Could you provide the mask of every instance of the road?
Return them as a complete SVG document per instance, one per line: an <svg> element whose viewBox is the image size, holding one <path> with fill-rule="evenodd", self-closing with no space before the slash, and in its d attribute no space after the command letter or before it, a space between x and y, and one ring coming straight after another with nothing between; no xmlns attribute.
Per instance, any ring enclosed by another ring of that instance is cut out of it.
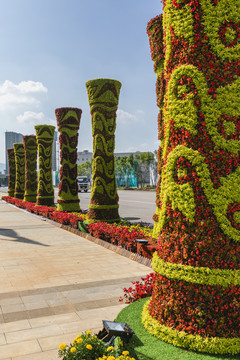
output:
<svg viewBox="0 0 240 360"><path fill-rule="evenodd" d="M119 200L119 212L120 216L125 218L130 221L135 222L139 222L141 221L154 224L153 223L152 217L155 212L155 191L145 191L123 190L118 190ZM80 205L81 209L88 209L90 201L90 191L87 193L83 192L79 193ZM58 189L55 187L55 202L57 202L58 193ZM7 188L1 187L1 192L7 192Z"/></svg>
<svg viewBox="0 0 240 360"><path fill-rule="evenodd" d="M155 212L156 208L155 203L155 191L144 191L122 190L118 190L119 200L119 212L120 216L125 218L130 221L135 222L144 221L142 222L153 223L152 217ZM83 193L79 193L80 205L81 209L87 209L89 205L90 201L90 192L86 193L81 192Z"/></svg>

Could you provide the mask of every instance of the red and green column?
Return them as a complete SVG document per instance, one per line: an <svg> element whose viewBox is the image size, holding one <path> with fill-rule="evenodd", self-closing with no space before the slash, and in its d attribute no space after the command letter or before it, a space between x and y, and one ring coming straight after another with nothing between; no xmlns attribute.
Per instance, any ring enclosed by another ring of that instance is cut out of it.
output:
<svg viewBox="0 0 240 360"><path fill-rule="evenodd" d="M24 195L25 179L25 155L24 150L23 143L15 143L13 144L14 148L15 159L16 169L16 179L15 184L14 197L19 199L23 199Z"/></svg>
<svg viewBox="0 0 240 360"><path fill-rule="evenodd" d="M36 205L55 206L54 201L54 192L52 180L52 148L54 136L55 127L50 125L35 125L37 143L38 149L39 164L38 183Z"/></svg>
<svg viewBox="0 0 240 360"><path fill-rule="evenodd" d="M159 161L161 180L157 196L157 210L153 235L158 242L158 251L154 254L152 267L155 271L155 279L152 298L144 308L143 315L144 326L153 334L166 342L193 350L215 354L236 354L240 353L240 203L239 189L240 185L240 45L240 1L181 1L165 0L164 4L163 25L163 66L161 85L157 91L162 93L160 108L162 112L160 125L162 143ZM161 47L159 43L159 27L152 21L148 28L153 51L157 48L161 59Z"/></svg>
<svg viewBox="0 0 240 360"><path fill-rule="evenodd" d="M34 135L30 135L28 136L23 136L23 145L25 152L25 164L26 168L25 177L25 182L24 201L32 202L36 202L37 190L37 145L36 136Z"/></svg>
<svg viewBox="0 0 240 360"><path fill-rule="evenodd" d="M80 122L82 110L78 108L57 108L55 112L57 120L59 135L61 167L60 172L59 196L57 209L60 211L66 211L71 212L80 211L78 195L77 172L77 155L78 133Z"/></svg>
<svg viewBox="0 0 240 360"><path fill-rule="evenodd" d="M88 218L92 220L105 221L109 221L110 222L119 220L118 206L118 199L115 176L114 153L115 143L116 115L121 84L119 81L110 79L95 79L87 82L86 84L92 119L93 151L92 185L91 196L91 202L89 206L89 211Z"/></svg>
<svg viewBox="0 0 240 360"><path fill-rule="evenodd" d="M15 158L14 149L7 149L8 163L9 172L8 187L8 196L14 197L15 188L16 176L16 169Z"/></svg>

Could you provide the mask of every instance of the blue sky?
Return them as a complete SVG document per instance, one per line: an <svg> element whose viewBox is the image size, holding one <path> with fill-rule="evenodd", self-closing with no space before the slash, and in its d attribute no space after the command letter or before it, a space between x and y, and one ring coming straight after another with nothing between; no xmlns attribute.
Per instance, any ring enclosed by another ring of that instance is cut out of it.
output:
<svg viewBox="0 0 240 360"><path fill-rule="evenodd" d="M0 42L0 61L0 162L5 162L4 131L14 131L26 134L34 134L34 124L56 124L54 109L65 106L78 107L83 111L80 125L78 149L92 151L91 120L85 82L97 78L110 78L118 80L122 83L119 100L115 152L134 151L152 151L158 148L157 131L157 112L155 89L156 76L153 69L146 27L149 20L162 12L161 0L20 0L1 1Z"/></svg>

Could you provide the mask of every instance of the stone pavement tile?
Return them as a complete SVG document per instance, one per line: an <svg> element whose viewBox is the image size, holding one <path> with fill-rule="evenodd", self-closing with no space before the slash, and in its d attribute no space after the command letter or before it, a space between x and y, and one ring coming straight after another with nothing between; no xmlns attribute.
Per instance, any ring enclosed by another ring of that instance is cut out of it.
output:
<svg viewBox="0 0 240 360"><path fill-rule="evenodd" d="M25 303L24 304L24 305L27 310L31 310L40 309L48 308L48 303L44 300L40 301L33 302Z"/></svg>
<svg viewBox="0 0 240 360"><path fill-rule="evenodd" d="M11 304L1 305L2 312L3 314L12 313L16 312L25 311L26 309L25 305L23 303L19 303L17 304Z"/></svg>
<svg viewBox="0 0 240 360"><path fill-rule="evenodd" d="M0 358L1 360L5 360L7 358L12 358L13 354L15 356L24 356L24 355L37 353L41 351L41 349L37 340L31 340L29 341L23 341L20 343L11 344L3 345L0 346Z"/></svg>
<svg viewBox="0 0 240 360"><path fill-rule="evenodd" d="M49 307L55 307L68 304L68 300L63 297L61 298L52 299L46 300L46 301Z"/></svg>
<svg viewBox="0 0 240 360"><path fill-rule="evenodd" d="M5 333L14 331L23 330L31 328L30 322L27 320L22 320L18 321L12 322L0 324L0 333Z"/></svg>
<svg viewBox="0 0 240 360"><path fill-rule="evenodd" d="M92 319L99 319L101 320L114 319L123 308L127 306L126 304L120 304L112 306L94 309L94 312L92 309L81 311L77 311L78 316L83 320Z"/></svg>
<svg viewBox="0 0 240 360"><path fill-rule="evenodd" d="M47 326L46 326L24 330L6 333L5 336L6 336L6 340L8 344L13 343L19 343L23 341L34 339L38 339L42 337L51 336L53 334L57 335L62 334L64 333L59 325L49 325Z"/></svg>
<svg viewBox="0 0 240 360"><path fill-rule="evenodd" d="M66 305L61 305L51 308L53 312L53 314L57 315L67 313L75 312L75 307L71 304L67 303Z"/></svg>
<svg viewBox="0 0 240 360"><path fill-rule="evenodd" d="M3 333L0 333L0 345L2 345L6 344L6 339Z"/></svg>
<svg viewBox="0 0 240 360"><path fill-rule="evenodd" d="M59 335L49 336L45 338L40 338L38 341L41 347L42 351L46 351L54 349L58 349L60 344L63 343L69 344L69 343L73 341L73 340L78 334L75 333L77 332L71 332L71 333Z"/></svg>
<svg viewBox="0 0 240 360"><path fill-rule="evenodd" d="M5 323L21 320L25 320L27 316L26 312L11 312L13 313L9 313L3 314L4 321Z"/></svg>
<svg viewBox="0 0 240 360"><path fill-rule="evenodd" d="M80 333L85 331L94 329L98 329L97 332L102 328L102 321L99 319L88 319L86 320L80 320L77 322L70 323L59 325L61 329L62 329L64 333L75 332L75 335L71 341Z"/></svg>
<svg viewBox="0 0 240 360"><path fill-rule="evenodd" d="M37 318L46 316L50 316L55 314L54 308L52 308L46 307L48 308L44 308L28 310L28 317L31 318Z"/></svg>
<svg viewBox="0 0 240 360"><path fill-rule="evenodd" d="M36 294L32 295L25 295L21 296L22 302L25 304L39 302L44 301L44 299L43 295L39 294Z"/></svg>
<svg viewBox="0 0 240 360"><path fill-rule="evenodd" d="M13 358L8 360L58 360L57 359L58 350L50 350L48 351L41 352L34 354L26 355L22 356L12 357ZM7 360L9 359L5 359Z"/></svg>
<svg viewBox="0 0 240 360"><path fill-rule="evenodd" d="M79 319L79 317L77 313L71 312L72 313L60 314L61 315L48 316L39 318L29 319L29 322L32 328L44 326L52 324L60 324L72 322L80 320Z"/></svg>
<svg viewBox="0 0 240 360"><path fill-rule="evenodd" d="M13 297L6 298L2 298L2 300L0 297L0 305L10 305L21 304L23 303L21 297L17 296L13 296Z"/></svg>

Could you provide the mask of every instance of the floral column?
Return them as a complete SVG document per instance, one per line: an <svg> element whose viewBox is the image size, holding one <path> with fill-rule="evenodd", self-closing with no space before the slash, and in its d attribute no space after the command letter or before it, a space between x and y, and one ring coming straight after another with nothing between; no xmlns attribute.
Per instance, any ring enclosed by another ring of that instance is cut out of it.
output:
<svg viewBox="0 0 240 360"><path fill-rule="evenodd" d="M59 140L61 152L61 162L60 177L58 206L57 209L61 211L66 211L71 212L76 211L80 211L78 195L77 172L77 166L76 162L77 158L78 131L79 129L82 110L77 108L60 108L55 110L57 120L58 130L60 134L59 136Z"/></svg>
<svg viewBox="0 0 240 360"><path fill-rule="evenodd" d="M152 334L169 343L194 350L216 354L240 354L240 318L239 314L240 298L240 145L239 137L240 133L240 1L210 0L191 1L165 0L164 5L163 25L164 43L164 59L161 85L163 94L161 129L162 133L161 164L161 182L157 214L154 230L154 237L158 239L158 251L154 254L152 267L155 271L155 279L152 298L143 311L143 324ZM148 28L152 42L159 41L158 36L159 27L152 21Z"/></svg>
<svg viewBox="0 0 240 360"><path fill-rule="evenodd" d="M115 171L114 158L115 138L114 134L116 126L116 114L121 84L119 81L108 79L94 79L96 80L91 80L86 83L92 119L93 149L93 164L92 179L91 202L89 206L89 219L104 221L115 221L119 220L118 207L118 197L116 188Z"/></svg>
<svg viewBox="0 0 240 360"><path fill-rule="evenodd" d="M40 205L55 206L54 201L54 191L52 181L52 147L54 136L55 127L50 125L39 125L35 126L37 142L39 159L39 170L38 181L37 198L36 205Z"/></svg>
<svg viewBox="0 0 240 360"><path fill-rule="evenodd" d="M158 222L161 201L160 199L161 177L162 159L161 155L162 151L163 139L163 109L164 101L163 103L165 89L164 66L163 38L163 15L158 15L149 22L147 28L147 33L149 37L150 46L151 50L151 56L154 63L154 70L157 76L156 87L157 106L159 107L158 122L158 138L160 141L160 145L158 151L158 166L157 170L159 177L156 192L156 206L157 204L156 212L153 216L153 221Z"/></svg>
<svg viewBox="0 0 240 360"><path fill-rule="evenodd" d="M14 149L7 149L8 163L9 172L8 189L8 196L14 197L15 188L16 176L16 171L15 158Z"/></svg>
<svg viewBox="0 0 240 360"><path fill-rule="evenodd" d="M24 195L25 177L25 160L23 144L21 143L15 143L13 144L14 148L15 159L16 169L16 179L15 186L14 197L19 199L23 199Z"/></svg>
<svg viewBox="0 0 240 360"><path fill-rule="evenodd" d="M24 136L23 139L23 144L25 152L25 164L26 168L25 179L25 184L24 201L35 202L36 202L37 190L37 145L36 136L34 135L30 135L28 136Z"/></svg>

